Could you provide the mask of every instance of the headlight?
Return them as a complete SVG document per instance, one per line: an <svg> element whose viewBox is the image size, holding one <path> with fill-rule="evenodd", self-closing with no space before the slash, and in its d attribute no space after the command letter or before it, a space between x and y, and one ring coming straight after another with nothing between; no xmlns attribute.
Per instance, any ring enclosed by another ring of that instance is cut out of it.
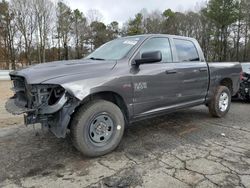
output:
<svg viewBox="0 0 250 188"><path fill-rule="evenodd" d="M59 101L65 92L65 89L59 86L60 87L56 87L52 89L50 94L51 94L49 98L48 104L51 105L53 105Z"/></svg>
<svg viewBox="0 0 250 188"><path fill-rule="evenodd" d="M38 107L42 105L46 105L48 106L56 104L58 102L65 92L64 88L60 87L62 86L54 85L33 85L32 87L32 91L34 98L35 96L34 106Z"/></svg>

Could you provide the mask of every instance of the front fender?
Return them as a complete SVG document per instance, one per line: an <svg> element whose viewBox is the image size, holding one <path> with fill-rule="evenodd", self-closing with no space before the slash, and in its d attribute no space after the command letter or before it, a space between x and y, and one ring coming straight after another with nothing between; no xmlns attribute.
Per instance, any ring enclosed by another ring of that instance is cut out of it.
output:
<svg viewBox="0 0 250 188"><path fill-rule="evenodd" d="M98 92L109 91L110 91L111 87L109 87L109 85L112 79L103 78L99 78L97 79L89 79L62 84L62 88L63 86L67 92L81 101L85 98L91 94ZM114 88L112 85L112 90L113 92Z"/></svg>
<svg viewBox="0 0 250 188"><path fill-rule="evenodd" d="M133 87L130 81L130 79L119 79L113 78L107 79L109 78L105 78L101 79L99 78L97 79L91 79L79 81L63 84L60 86L64 87L67 92L71 95L75 97L79 100L81 101L87 97L92 94L95 94L101 92L113 92L121 96L123 99L127 104L131 104L132 103L133 93Z"/></svg>

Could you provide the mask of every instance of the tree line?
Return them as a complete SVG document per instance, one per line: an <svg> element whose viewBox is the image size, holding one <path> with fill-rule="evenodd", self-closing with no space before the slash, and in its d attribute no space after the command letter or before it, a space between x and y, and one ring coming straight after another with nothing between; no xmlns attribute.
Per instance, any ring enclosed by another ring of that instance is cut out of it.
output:
<svg viewBox="0 0 250 188"><path fill-rule="evenodd" d="M33 64L59 60L80 59L107 41L123 36L156 33L171 34L192 37L196 38L200 44L208 61L250 61L250 0L210 0L197 11L176 12L170 9L161 12L157 10L149 12L145 9L139 12L132 18L128 18L126 22L121 27L116 20L107 25L102 22L102 14L97 10L90 10L84 13L77 9L73 10L62 0L55 4L50 0L2 0L0 3L0 68L13 69Z"/></svg>

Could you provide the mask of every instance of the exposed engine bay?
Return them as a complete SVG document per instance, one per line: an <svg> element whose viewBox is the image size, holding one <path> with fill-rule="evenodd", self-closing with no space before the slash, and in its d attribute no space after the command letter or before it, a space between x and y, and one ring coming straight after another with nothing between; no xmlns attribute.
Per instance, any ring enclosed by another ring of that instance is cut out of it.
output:
<svg viewBox="0 0 250 188"><path fill-rule="evenodd" d="M41 123L43 127L47 127L58 137L65 137L67 131L60 131L65 129L60 128L57 126L67 126L70 120L70 116L74 111L75 107L78 106L79 102L76 98L72 97L68 94L64 88L58 85L42 84L31 85L27 84L24 78L19 76L11 76L11 80L13 81L13 86L14 96L6 104L6 109L11 113L15 115L25 114L24 121L26 125L32 124Z"/></svg>

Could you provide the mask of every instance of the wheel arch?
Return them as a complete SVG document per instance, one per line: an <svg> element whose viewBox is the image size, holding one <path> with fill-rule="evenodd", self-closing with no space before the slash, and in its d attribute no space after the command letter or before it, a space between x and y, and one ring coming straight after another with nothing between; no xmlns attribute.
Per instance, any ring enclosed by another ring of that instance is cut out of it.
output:
<svg viewBox="0 0 250 188"><path fill-rule="evenodd" d="M224 78L220 81L220 85L223 86L225 86L230 90L231 94L232 95L233 95L233 91L234 93L233 88L233 82L231 78Z"/></svg>
<svg viewBox="0 0 250 188"><path fill-rule="evenodd" d="M91 101L98 99L102 99L113 103L117 105L121 110L124 115L125 120L126 124L129 122L129 114L130 116L129 110L127 106L125 101L121 95L115 92L111 91L102 91L98 92L92 93L87 96L82 100L80 104L75 110L76 111L83 105Z"/></svg>

